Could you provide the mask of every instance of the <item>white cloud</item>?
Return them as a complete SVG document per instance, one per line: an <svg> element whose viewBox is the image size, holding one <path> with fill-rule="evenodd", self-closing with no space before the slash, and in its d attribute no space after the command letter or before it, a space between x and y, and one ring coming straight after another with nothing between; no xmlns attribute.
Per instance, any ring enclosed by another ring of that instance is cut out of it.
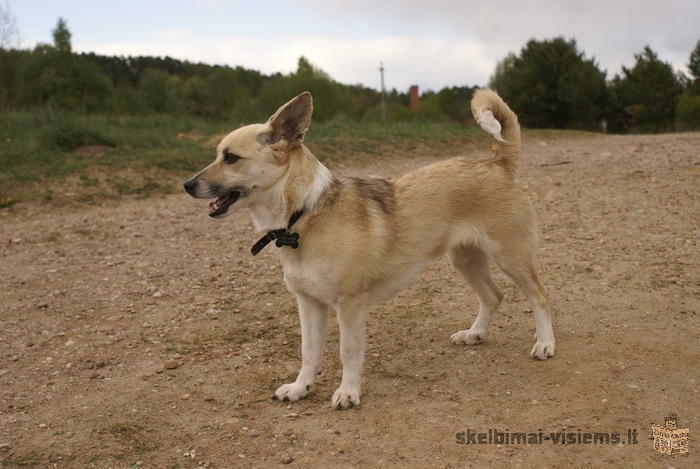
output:
<svg viewBox="0 0 700 469"><path fill-rule="evenodd" d="M222 5L228 3L227 0L198 0L197 3L198 3L205 6L215 6Z"/></svg>
<svg viewBox="0 0 700 469"><path fill-rule="evenodd" d="M156 38L161 41L174 41L187 38L193 35L193 31L189 30L179 29L170 29L166 30L161 30L156 32L155 35Z"/></svg>
<svg viewBox="0 0 700 469"><path fill-rule="evenodd" d="M663 60L671 62L678 68L684 68L691 50L700 37L700 0L579 0L575 1L557 0L498 0L470 2L462 0L433 0L428 3L422 0L340 0L334 1L312 0L315 9L321 14L329 16L340 13L356 22L367 22L375 29L413 30L416 35L441 35L445 37L476 40L491 47L495 54L505 50L517 52L530 38L543 39L562 35L568 38L574 37L589 57L595 56L604 68L608 69L609 76L619 71L622 64L631 65L634 61L633 55L649 43Z"/></svg>
<svg viewBox="0 0 700 469"><path fill-rule="evenodd" d="M498 0L471 2L460 0L383 0L307 0L289 14L289 21L301 24L298 35L282 35L272 27L263 38L225 36L195 29L167 30L154 33L149 40L75 43L75 49L122 55L166 55L194 61L242 66L268 73L293 71L299 56L304 55L339 81L379 87L378 64L385 62L387 86L405 90L411 83L436 90L446 85L486 84L497 62L510 51L518 52L530 38L543 39L557 36L574 37L588 57L595 57L610 78L624 65L633 65L635 55L648 43L663 60L671 62L677 69L684 69L690 52L700 36L696 21L700 16L700 0L609 0L605 1L581 0L571 2L562 0ZM221 4L224 0L198 0L202 4ZM264 31L267 18L261 15L259 29ZM332 33L317 33L331 29Z"/></svg>

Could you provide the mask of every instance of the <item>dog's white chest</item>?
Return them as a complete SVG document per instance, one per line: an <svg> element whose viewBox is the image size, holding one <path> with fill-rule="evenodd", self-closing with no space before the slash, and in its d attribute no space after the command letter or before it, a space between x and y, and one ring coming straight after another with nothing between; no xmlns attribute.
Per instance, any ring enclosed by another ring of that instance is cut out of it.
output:
<svg viewBox="0 0 700 469"><path fill-rule="evenodd" d="M303 294L321 300L330 300L328 286L326 281L324 281L323 276L319 274L317 270L309 267L304 268L296 263L283 263L284 279L286 285L289 291L296 294Z"/></svg>

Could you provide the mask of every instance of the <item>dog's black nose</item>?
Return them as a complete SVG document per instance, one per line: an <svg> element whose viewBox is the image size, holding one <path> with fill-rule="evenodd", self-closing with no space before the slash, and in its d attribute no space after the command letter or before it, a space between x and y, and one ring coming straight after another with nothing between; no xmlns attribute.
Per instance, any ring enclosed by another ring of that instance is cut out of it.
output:
<svg viewBox="0 0 700 469"><path fill-rule="evenodd" d="M183 184L184 188L188 194L193 195L197 185L197 181L194 177Z"/></svg>

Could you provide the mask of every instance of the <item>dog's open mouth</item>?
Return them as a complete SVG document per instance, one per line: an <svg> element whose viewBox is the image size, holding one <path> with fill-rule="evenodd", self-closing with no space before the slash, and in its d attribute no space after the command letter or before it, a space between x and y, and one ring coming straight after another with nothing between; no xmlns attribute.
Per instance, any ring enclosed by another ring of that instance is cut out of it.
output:
<svg viewBox="0 0 700 469"><path fill-rule="evenodd" d="M227 212L230 206L234 204L237 201L241 194L239 191L232 191L220 197L215 200L209 203L208 210L209 210L208 215L211 217L216 217L223 214Z"/></svg>

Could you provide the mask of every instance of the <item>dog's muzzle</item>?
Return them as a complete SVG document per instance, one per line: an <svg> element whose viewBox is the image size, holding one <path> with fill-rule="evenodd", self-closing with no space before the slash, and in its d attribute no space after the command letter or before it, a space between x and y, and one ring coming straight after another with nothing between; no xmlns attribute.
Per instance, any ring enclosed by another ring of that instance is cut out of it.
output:
<svg viewBox="0 0 700 469"><path fill-rule="evenodd" d="M186 192L193 197L197 197L196 191L197 191L198 182L196 178L191 178L183 184L183 186Z"/></svg>
<svg viewBox="0 0 700 469"><path fill-rule="evenodd" d="M231 205L232 205L242 196L244 191L240 188L236 188L229 190L223 190L219 185L211 185L205 184L203 187L198 178L194 177L182 184L185 190L190 196L197 198L203 198L218 197L208 204L208 215L211 217L217 217L226 213Z"/></svg>

